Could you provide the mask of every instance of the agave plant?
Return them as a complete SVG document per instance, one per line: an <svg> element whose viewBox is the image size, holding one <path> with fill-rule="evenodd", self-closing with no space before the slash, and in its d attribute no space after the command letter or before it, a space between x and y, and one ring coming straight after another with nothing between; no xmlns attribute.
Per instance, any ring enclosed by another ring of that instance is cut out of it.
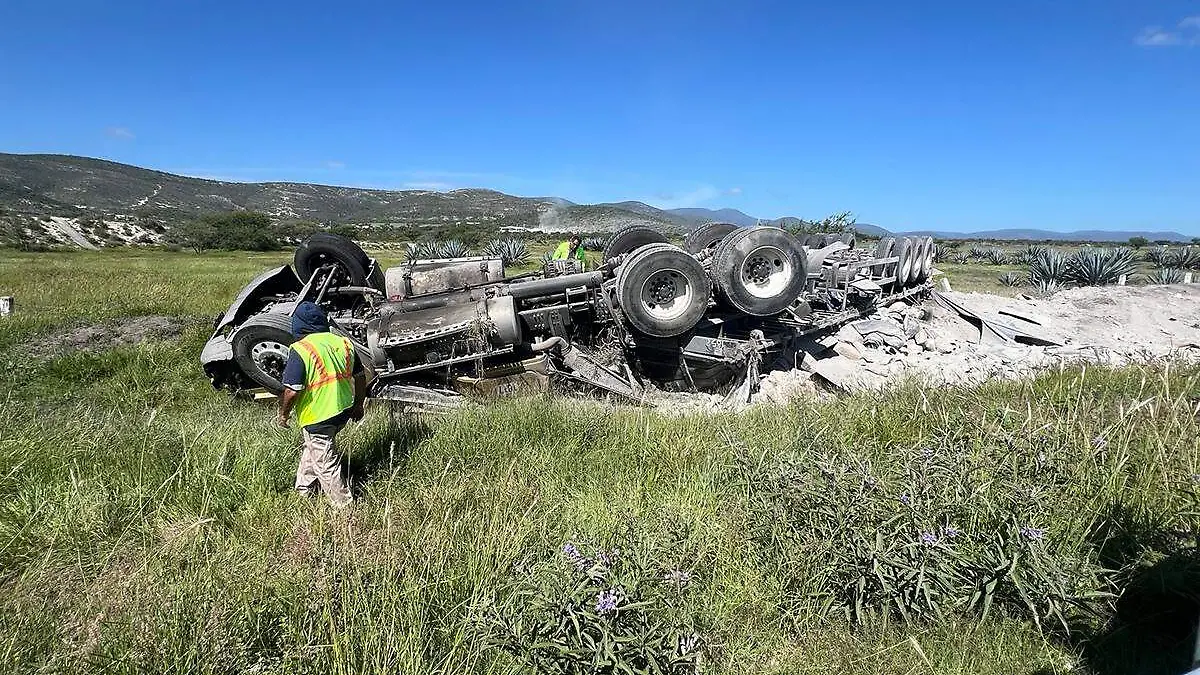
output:
<svg viewBox="0 0 1200 675"><path fill-rule="evenodd" d="M979 246L973 246L969 249L968 254L972 259L979 260L985 259L990 249Z"/></svg>
<svg viewBox="0 0 1200 675"><path fill-rule="evenodd" d="M1058 251L1047 249L1039 256L1028 264L1028 276L1030 283L1036 287L1043 283L1054 283L1060 285L1066 282L1067 278L1068 258Z"/></svg>
<svg viewBox="0 0 1200 675"><path fill-rule="evenodd" d="M505 266L517 266L527 264L529 257L529 251L524 241L509 238L493 240L483 249L482 255L501 258Z"/></svg>
<svg viewBox="0 0 1200 675"><path fill-rule="evenodd" d="M1159 246L1144 250L1143 256L1146 261L1161 267L1166 267L1170 266L1175 254L1173 250L1165 246Z"/></svg>
<svg viewBox="0 0 1200 675"><path fill-rule="evenodd" d="M1032 281L1031 284L1034 290L1038 293L1044 296L1049 296L1065 287L1060 282L1052 280L1039 279Z"/></svg>
<svg viewBox="0 0 1200 675"><path fill-rule="evenodd" d="M414 260L429 259L438 257L437 245L429 242L411 242L406 245L405 253L408 260Z"/></svg>
<svg viewBox="0 0 1200 675"><path fill-rule="evenodd" d="M1111 285L1117 283L1122 275L1131 275L1136 269L1136 257L1132 249L1124 248L1107 249L1103 248L1083 248L1072 254L1068 260L1067 271L1067 279L1081 286Z"/></svg>
<svg viewBox="0 0 1200 675"><path fill-rule="evenodd" d="M1176 249L1165 261L1161 264L1166 267L1172 267L1182 269L1200 269L1200 248L1189 246Z"/></svg>
<svg viewBox="0 0 1200 675"><path fill-rule="evenodd" d="M470 256L471 252L468 246L464 243L458 240L447 240L436 244L437 258L457 258Z"/></svg>
<svg viewBox="0 0 1200 675"><path fill-rule="evenodd" d="M935 243L934 248L934 262L951 262L958 252L953 246L941 243Z"/></svg>
<svg viewBox="0 0 1200 675"><path fill-rule="evenodd" d="M1046 246L1030 245L1024 249L1016 252L1012 256L1013 263L1029 265L1048 250Z"/></svg>
<svg viewBox="0 0 1200 675"><path fill-rule="evenodd" d="M609 237L590 237L583 240L582 244L585 251L603 251L610 239Z"/></svg>
<svg viewBox="0 0 1200 675"><path fill-rule="evenodd" d="M1004 250L992 248L986 251L983 257L983 261L992 265L1004 265L1009 263L1010 259L1008 255Z"/></svg>
<svg viewBox="0 0 1200 675"><path fill-rule="evenodd" d="M1004 286L1011 287L1024 285L1026 281L1025 275L1010 271L1003 274L998 277L999 283Z"/></svg>
<svg viewBox="0 0 1200 675"><path fill-rule="evenodd" d="M1184 282L1185 274L1183 270L1175 268L1162 268L1145 275L1146 283L1154 285L1159 285L1180 284Z"/></svg>
<svg viewBox="0 0 1200 675"><path fill-rule="evenodd" d="M973 259L969 253L958 252L951 257L951 261L957 264L969 264Z"/></svg>
<svg viewBox="0 0 1200 675"><path fill-rule="evenodd" d="M551 252L544 252L540 259L540 265L544 268L552 262L553 257Z"/></svg>

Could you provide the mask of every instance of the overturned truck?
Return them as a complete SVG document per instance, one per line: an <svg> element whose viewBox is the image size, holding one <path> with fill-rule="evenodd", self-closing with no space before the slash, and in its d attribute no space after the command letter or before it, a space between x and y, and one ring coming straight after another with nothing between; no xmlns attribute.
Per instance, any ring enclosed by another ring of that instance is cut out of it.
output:
<svg viewBox="0 0 1200 675"><path fill-rule="evenodd" d="M488 257L412 260L386 270L349 239L330 234L314 234L297 248L292 265L269 269L251 281L217 320L200 358L206 374L217 388L278 393L291 342L290 315L300 301L313 301L328 311L334 331L351 339L367 369L370 396L431 410L453 407L466 397L501 395L517 391L563 389L646 403L653 391L719 393L744 402L754 390L762 370L795 367L820 338L881 305L928 291L934 247L930 238L885 238L869 249L856 248L852 234L794 235L781 229L714 223L695 229L678 246L654 229L634 225L613 233L595 270L584 270L580 261L549 261L538 271L508 277L501 259Z"/></svg>

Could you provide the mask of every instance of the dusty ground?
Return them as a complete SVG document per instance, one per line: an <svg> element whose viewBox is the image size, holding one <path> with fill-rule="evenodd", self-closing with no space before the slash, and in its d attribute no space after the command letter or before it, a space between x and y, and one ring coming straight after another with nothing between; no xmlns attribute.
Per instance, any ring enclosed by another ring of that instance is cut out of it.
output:
<svg viewBox="0 0 1200 675"><path fill-rule="evenodd" d="M1004 297L983 293L945 293L945 297L993 321L1059 344L1055 346L1036 346L995 340L980 342L981 329L930 299L913 308L902 303L880 310L865 327L887 324L893 332L884 342L880 333L863 335L856 330L843 330L815 348L814 359L808 360L803 368L777 370L764 374L749 403L785 403L796 398L831 397L843 392L880 388L910 379L949 385L975 384L993 378L1013 379L1031 376L1041 370L1079 362L1112 365L1157 358L1200 358L1200 285L1077 288L1062 291L1048 298ZM717 395L677 395L665 395L658 407L684 412L742 407Z"/></svg>
<svg viewBox="0 0 1200 675"><path fill-rule="evenodd" d="M30 344L28 350L34 356L51 357L79 351L97 352L125 345L137 344L154 340L164 340L177 338L188 324L199 320L164 316L142 316L111 323L86 325L55 332Z"/></svg>

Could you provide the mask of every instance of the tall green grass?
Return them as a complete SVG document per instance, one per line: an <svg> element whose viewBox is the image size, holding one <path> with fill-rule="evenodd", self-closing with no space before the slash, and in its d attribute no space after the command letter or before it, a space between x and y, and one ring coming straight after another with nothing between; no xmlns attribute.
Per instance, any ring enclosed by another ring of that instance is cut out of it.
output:
<svg viewBox="0 0 1200 675"><path fill-rule="evenodd" d="M905 387L884 393L785 408L757 408L741 415L662 417L652 411L540 398L507 401L432 419L391 418L381 406L339 437L355 475L360 502L348 513L291 494L297 434L271 426L270 410L209 390L195 360L206 331L193 325L179 341L30 361L17 334L0 351L10 366L0 380L0 672L527 673L539 642L505 640L495 620L544 620L547 600L595 609L591 593L615 585L648 602L633 631L659 622L701 634L703 673L879 672L1182 672L1188 633L1142 630L1140 606L1162 613L1175 606L1142 592L1165 578L1184 586L1193 579L1200 465L1197 369L1149 365L1119 370L1068 370L1023 383L996 383L968 389ZM1013 514L1016 525L1046 530L1037 544L1050 560L1087 563L1061 572L1073 582L1110 594L1062 610L1068 627L1000 593L990 611L951 602L904 617L886 593L857 615L826 599L843 593L873 531L911 535L948 524L981 541L1000 518L970 514ZM178 255L178 264L160 267L163 299L134 287L123 302L151 313L200 315L229 298L199 298L185 290L199 279L254 273L232 259ZM122 312L50 293L30 305L38 312L20 331L42 337L56 325L119 318ZM571 595L578 571L562 549L568 543L618 553L621 573ZM94 282L63 264L57 283L97 284L93 298L123 276L107 269L131 263L119 255L80 258ZM670 571L687 571L687 590L667 602L654 582ZM933 521L916 529L888 524L893 515L909 516L902 494ZM854 496L848 476L871 475L877 496ZM591 635L615 631L609 614L591 612ZM0 284L26 283L4 266Z"/></svg>

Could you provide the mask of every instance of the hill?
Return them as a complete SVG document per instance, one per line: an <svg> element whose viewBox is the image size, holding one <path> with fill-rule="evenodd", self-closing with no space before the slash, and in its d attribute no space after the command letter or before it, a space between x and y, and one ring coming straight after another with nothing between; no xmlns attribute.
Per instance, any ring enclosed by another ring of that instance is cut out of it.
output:
<svg viewBox="0 0 1200 675"><path fill-rule="evenodd" d="M1038 229L1001 229L966 233L928 230L901 233L903 234L931 236L940 239L1038 241L1078 241L1123 243L1134 237L1143 237L1151 241L1166 241L1186 243L1191 241L1192 237L1171 231L1107 230L1081 230L1066 232L1060 232Z"/></svg>

